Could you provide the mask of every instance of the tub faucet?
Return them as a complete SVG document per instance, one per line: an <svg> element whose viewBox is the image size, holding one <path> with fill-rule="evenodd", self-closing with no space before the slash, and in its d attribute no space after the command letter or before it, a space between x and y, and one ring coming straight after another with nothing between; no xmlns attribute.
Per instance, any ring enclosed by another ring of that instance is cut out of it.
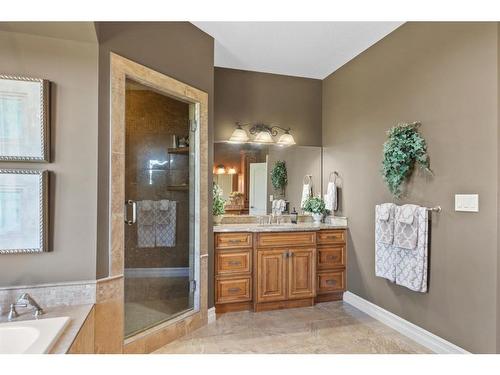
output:
<svg viewBox="0 0 500 375"><path fill-rule="evenodd" d="M16 302L10 305L10 310L8 316L8 320L10 321L14 319L19 316L18 312L17 312L16 308L21 307L26 307L30 306L33 307L33 316L37 317L43 314L44 312L40 305L27 293L23 293L17 300Z"/></svg>

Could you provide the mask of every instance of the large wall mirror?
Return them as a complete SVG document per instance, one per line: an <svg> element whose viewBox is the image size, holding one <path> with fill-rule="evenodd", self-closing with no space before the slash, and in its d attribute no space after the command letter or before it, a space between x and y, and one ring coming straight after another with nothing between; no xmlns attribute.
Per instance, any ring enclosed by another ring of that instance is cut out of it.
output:
<svg viewBox="0 0 500 375"><path fill-rule="evenodd" d="M283 200L286 206L283 213L289 213L295 208L297 212L301 213L301 203L304 183L312 184L312 191L314 195L321 194L322 158L322 147L302 146L281 147L274 145L262 145L250 143L237 144L225 142L214 143L214 172L213 180L220 188L225 202L225 215L264 215L272 213L272 200ZM287 185L282 189L273 187L271 176L272 171L278 162L284 162L287 173Z"/></svg>

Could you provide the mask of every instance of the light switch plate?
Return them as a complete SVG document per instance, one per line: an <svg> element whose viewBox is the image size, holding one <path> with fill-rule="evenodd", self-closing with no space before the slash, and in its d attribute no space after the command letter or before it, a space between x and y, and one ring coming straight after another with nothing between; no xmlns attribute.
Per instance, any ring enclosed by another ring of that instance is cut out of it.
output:
<svg viewBox="0 0 500 375"><path fill-rule="evenodd" d="M274 198L274 196L273 195L269 195L269 202L273 202Z"/></svg>
<svg viewBox="0 0 500 375"><path fill-rule="evenodd" d="M455 194L455 211L468 212L479 212L479 194Z"/></svg>

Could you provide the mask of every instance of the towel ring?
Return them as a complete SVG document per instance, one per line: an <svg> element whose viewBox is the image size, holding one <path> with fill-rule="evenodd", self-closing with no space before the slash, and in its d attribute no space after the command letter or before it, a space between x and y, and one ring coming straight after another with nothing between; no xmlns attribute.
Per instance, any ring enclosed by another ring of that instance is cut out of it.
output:
<svg viewBox="0 0 500 375"><path fill-rule="evenodd" d="M303 179L303 184L311 184L312 182L312 175L305 175Z"/></svg>

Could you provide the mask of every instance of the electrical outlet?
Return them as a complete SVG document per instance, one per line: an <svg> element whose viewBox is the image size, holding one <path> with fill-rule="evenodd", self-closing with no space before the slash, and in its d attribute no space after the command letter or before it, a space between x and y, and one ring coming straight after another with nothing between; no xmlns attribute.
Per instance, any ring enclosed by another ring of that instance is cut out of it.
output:
<svg viewBox="0 0 500 375"><path fill-rule="evenodd" d="M478 194L455 194L455 211L466 212L479 212L479 198Z"/></svg>
<svg viewBox="0 0 500 375"><path fill-rule="evenodd" d="M274 198L274 196L273 195L269 195L269 202L273 202Z"/></svg>

